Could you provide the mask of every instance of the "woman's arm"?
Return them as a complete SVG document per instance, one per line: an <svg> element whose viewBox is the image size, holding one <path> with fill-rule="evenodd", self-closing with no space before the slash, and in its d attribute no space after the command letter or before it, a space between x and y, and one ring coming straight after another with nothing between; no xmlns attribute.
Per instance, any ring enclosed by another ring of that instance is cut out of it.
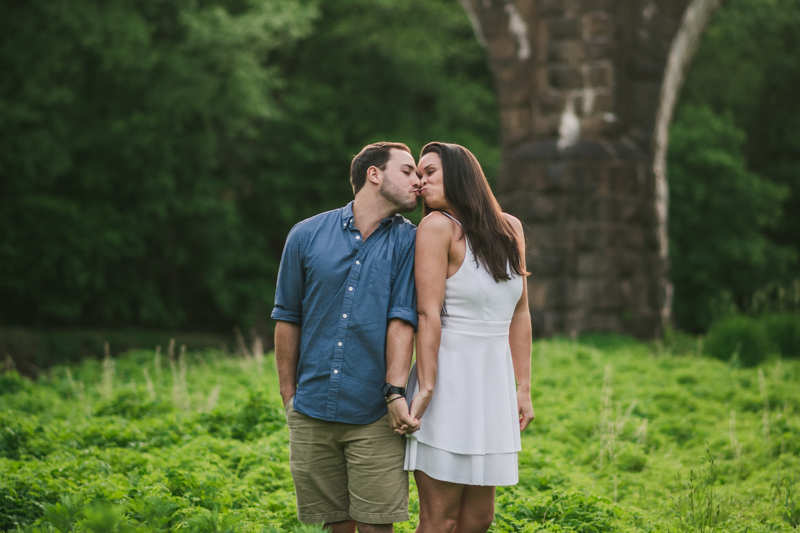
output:
<svg viewBox="0 0 800 533"><path fill-rule="evenodd" d="M523 292L515 308L510 327L509 340L515 377L517 384L517 399L520 421L520 431L524 430L535 417L532 405L530 390L531 368L531 343L532 339L530 314L527 296L527 277L523 277ZM510 222L518 238L523 266L525 269L525 244L523 228L519 220L509 215L505 214L506 219Z"/></svg>
<svg viewBox="0 0 800 533"><path fill-rule="evenodd" d="M440 314L443 306L451 240L453 235L453 222L443 215L435 212L423 219L419 226L416 237L415 266L415 279L417 294L417 310L419 318L417 337L416 359L419 393L414 397L410 410L411 417L418 420L422 417L432 397L436 382L438 354L441 336L441 321Z"/></svg>

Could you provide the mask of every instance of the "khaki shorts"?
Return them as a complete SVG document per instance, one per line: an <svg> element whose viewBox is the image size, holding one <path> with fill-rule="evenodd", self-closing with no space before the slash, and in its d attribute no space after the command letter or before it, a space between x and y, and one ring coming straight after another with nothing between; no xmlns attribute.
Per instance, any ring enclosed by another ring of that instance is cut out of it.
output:
<svg viewBox="0 0 800 533"><path fill-rule="evenodd" d="M374 423L361 425L324 421L307 416L294 410L292 397L285 406L290 435L290 467L296 490L298 520L304 523L332 523L351 519L368 524L389 524L408 520L408 474L403 470L405 447L404 438L394 433L390 427L388 414Z"/></svg>

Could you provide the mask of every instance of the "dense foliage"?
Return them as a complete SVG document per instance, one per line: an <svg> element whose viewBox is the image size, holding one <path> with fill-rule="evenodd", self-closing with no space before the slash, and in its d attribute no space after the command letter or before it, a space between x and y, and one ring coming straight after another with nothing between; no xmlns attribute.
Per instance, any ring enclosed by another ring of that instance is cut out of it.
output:
<svg viewBox="0 0 800 533"><path fill-rule="evenodd" d="M370 141L391 139L406 142L415 150L432 139L462 142L474 151L492 179L499 164L499 123L486 57L458 0L215 0L163 2L128 0L49 2L4 1L0 27L0 301L0 325L202 328L229 332L232 324L265 328L283 238L294 221L343 204L352 197L347 180L349 157ZM688 74L672 130L669 158L671 259L677 326L692 331L703 331L717 318L736 310L751 310L759 295L777 292L797 278L800 235L800 102L794 95L800 79L800 0L731 0L725 3L705 34Z"/></svg>
<svg viewBox="0 0 800 533"><path fill-rule="evenodd" d="M800 521L800 389L800 363L787 360L750 369L696 356L701 345L686 342L681 354L619 338L600 337L573 342L558 339L533 344L533 393L537 419L523 437L519 486L499 489L494 533L688 531L792 531ZM293 488L288 466L288 436L277 390L273 359L230 359L210 351L169 360L141 350L115 360L88 360L79 366L55 368L35 384L8 372L0 376L0 530L69 532L222 531L289 531L297 527ZM410 521L397 526L398 533L412 533L418 518L418 500L412 483Z"/></svg>
<svg viewBox="0 0 800 533"><path fill-rule="evenodd" d="M467 143L491 172L498 166L498 117L485 57L457 0L374 1L352 0L319 3L312 0L215 0L166 2L77 0L68 2L5 2L0 24L0 222L0 323L32 325L133 325L228 328L231 323L257 324L269 314L282 242L291 225L305 216L346 203L352 196L348 181L349 158L368 142L390 139L406 142L416 150L432 138ZM427 31L433 19L438 31Z"/></svg>
<svg viewBox="0 0 800 533"><path fill-rule="evenodd" d="M713 323L709 330L704 345L705 353L724 361L728 361L745 366L755 366L776 355L785 358L800 358L800 316L790 313L764 315L757 317L735 314L724 317Z"/></svg>
<svg viewBox="0 0 800 533"><path fill-rule="evenodd" d="M725 314L724 306L732 304L733 296L750 296L761 286L780 277L795 258L792 250L778 245L767 236L767 230L774 228L781 222L781 203L787 195L787 189L749 171L742 151L746 135L733 124L731 116L719 116L707 107L687 105L681 108L671 129L669 178L671 198L669 212L671 275L676 288L673 309L680 325L689 329L704 329L715 319Z"/></svg>
<svg viewBox="0 0 800 533"><path fill-rule="evenodd" d="M247 192L257 161L260 132L278 112L275 94L283 78L269 62L271 54L309 33L316 11L297 0L237 0L161 2L76 0L72 2L6 2L0 24L0 168L3 190L0 197L0 296L4 321L22 323L160 324L169 326L235 316L253 309L253 294L270 294L264 279L274 274L273 261L259 262L264 242L251 240L258 232L236 201Z"/></svg>
<svg viewBox="0 0 800 533"><path fill-rule="evenodd" d="M732 307L749 312L755 290L761 285L785 286L798 277L800 250L800 140L800 100L795 96L800 77L800 0L730 0L725 2L705 33L689 70L671 134L669 159L671 264L675 293L675 314L679 326L691 330L702 330Z"/></svg>

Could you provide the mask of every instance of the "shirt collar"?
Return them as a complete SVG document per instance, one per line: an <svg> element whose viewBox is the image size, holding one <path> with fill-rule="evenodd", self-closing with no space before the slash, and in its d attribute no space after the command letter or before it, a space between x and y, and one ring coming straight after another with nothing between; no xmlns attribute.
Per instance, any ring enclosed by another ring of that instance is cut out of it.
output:
<svg viewBox="0 0 800 533"><path fill-rule="evenodd" d="M350 226L353 219L353 207L354 201L350 201L347 205L342 208L341 219L343 229L346 229ZM389 217L385 218L380 222L380 226L388 225L392 223L397 215L396 214Z"/></svg>
<svg viewBox="0 0 800 533"><path fill-rule="evenodd" d="M350 201L347 205L342 208L341 218L343 229L347 229L351 222L353 218L353 201Z"/></svg>

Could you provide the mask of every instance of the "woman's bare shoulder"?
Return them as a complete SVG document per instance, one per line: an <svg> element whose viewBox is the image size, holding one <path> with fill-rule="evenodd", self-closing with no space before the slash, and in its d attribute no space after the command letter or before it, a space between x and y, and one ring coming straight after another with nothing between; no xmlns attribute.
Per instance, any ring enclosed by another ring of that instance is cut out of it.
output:
<svg viewBox="0 0 800 533"><path fill-rule="evenodd" d="M452 235L454 230L455 222L439 211L433 211L423 218L418 227L418 236L420 233L427 234L443 234Z"/></svg>
<svg viewBox="0 0 800 533"><path fill-rule="evenodd" d="M516 217L507 213L503 213L504 218L508 221L516 233L522 233L523 229L522 224Z"/></svg>

